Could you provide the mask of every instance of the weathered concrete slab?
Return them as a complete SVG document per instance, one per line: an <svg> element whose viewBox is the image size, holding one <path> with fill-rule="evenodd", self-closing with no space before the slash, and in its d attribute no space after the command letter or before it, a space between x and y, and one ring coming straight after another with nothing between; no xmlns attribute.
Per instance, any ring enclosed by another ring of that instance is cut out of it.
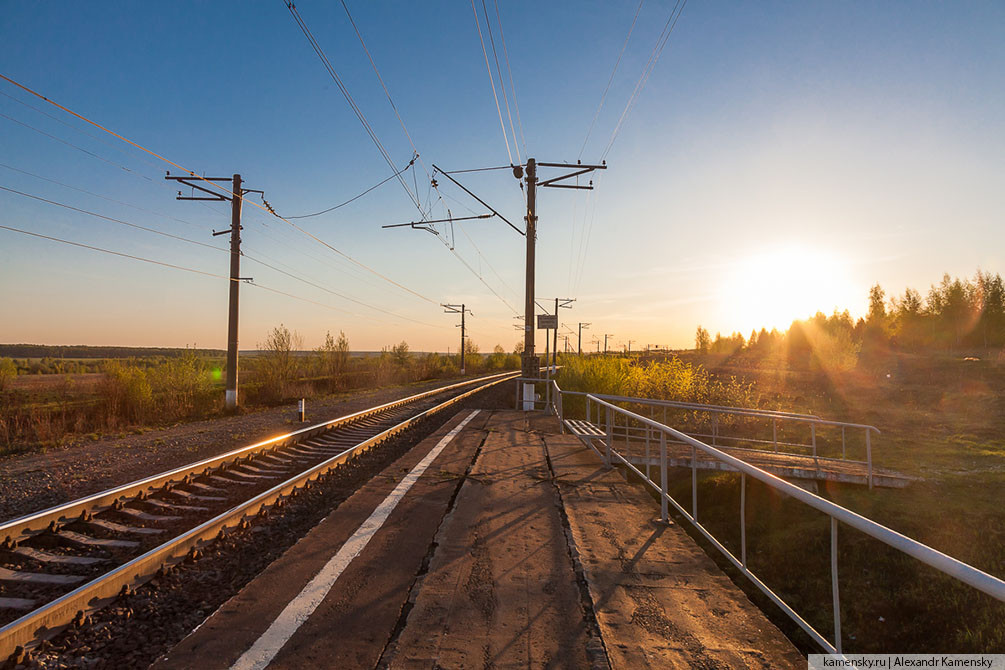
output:
<svg viewBox="0 0 1005 670"><path fill-rule="evenodd" d="M588 668L591 664L587 656L588 634L573 566L569 553L542 437L528 431L528 415L514 411L494 413L487 427L489 434L468 480L463 484L452 515L447 518L437 537L438 546L391 661L390 668Z"/></svg>
<svg viewBox="0 0 1005 670"><path fill-rule="evenodd" d="M786 638L719 569L681 528L656 522L659 507L638 487L628 484L616 470L606 469L597 455L573 436L554 434L556 424L551 420L552 430L544 436L578 555L584 568L611 668L805 668L805 659Z"/></svg>

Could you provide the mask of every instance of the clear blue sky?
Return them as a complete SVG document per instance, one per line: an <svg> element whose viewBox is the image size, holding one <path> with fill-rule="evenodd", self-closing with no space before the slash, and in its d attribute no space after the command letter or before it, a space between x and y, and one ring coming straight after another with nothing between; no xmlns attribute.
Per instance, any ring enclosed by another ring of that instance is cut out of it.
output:
<svg viewBox="0 0 1005 670"><path fill-rule="evenodd" d="M590 336L613 333L612 343L689 345L698 322L713 332L775 325L837 307L862 314L869 285L879 281L892 294L911 286L924 291L946 271L958 275L1005 270L1005 6L1000 3L716 3L691 0L607 156L610 169L595 179L595 192L542 190L539 203L538 298L577 297L564 322L591 322ZM4 55L0 72L188 168L214 177L239 173L284 216L310 213L349 199L391 173L281 1L244 3L3 3L0 33ZM245 259L242 275L314 303L242 286L241 348L252 348L280 321L303 335L305 346L317 346L327 330L345 330L354 348L371 349L405 340L415 349L456 350L455 319L433 303L464 301L473 312L470 335L483 351L519 340L509 304L522 314L523 239L498 219L454 224L455 253L429 232L379 227L416 219L419 211L393 180L347 207L296 223L328 243L433 302L402 291L251 205L245 205L245 250L278 268L383 310L364 307ZM224 347L226 337L227 282L0 230L0 342ZM461 169L509 164L471 3L349 2L354 18L427 168ZM226 239L209 235L229 224L229 205L176 202L161 162L0 81L0 179L1 186L221 247ZM531 3L499 1L499 8L522 125L512 160L575 161L638 7L636 2ZM1 191L1 224L225 276L228 255ZM297 7L397 166L406 165L412 151L340 3L303 0ZM584 163L601 157L673 5L646 1L583 156ZM507 170L457 176L514 222L522 224L522 193ZM430 210L437 218L485 211L440 175L442 201ZM513 117L517 122L494 2L486 2ZM425 204L438 198L421 166L403 175ZM9 168L39 175L125 204L96 197ZM495 76L481 1L475 3Z"/></svg>

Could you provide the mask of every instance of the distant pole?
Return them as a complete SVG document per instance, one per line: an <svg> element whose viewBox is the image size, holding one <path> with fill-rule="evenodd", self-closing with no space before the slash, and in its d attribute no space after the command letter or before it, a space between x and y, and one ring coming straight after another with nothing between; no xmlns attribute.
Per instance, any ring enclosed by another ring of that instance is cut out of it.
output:
<svg viewBox="0 0 1005 670"><path fill-rule="evenodd" d="M242 179L239 173L232 176L232 218L230 242L231 263L230 268L227 376L225 396L225 405L228 410L234 410L238 405L238 358L239 336L239 301L241 242L240 236L242 205Z"/></svg>
<svg viewBox="0 0 1005 670"><path fill-rule="evenodd" d="M465 375L465 341L466 335L465 314L467 311L464 303L459 305L451 304L441 304L445 313L458 313L462 316L460 326L461 330L460 355L460 373ZM448 354L449 356L449 347Z"/></svg>
<svg viewBox="0 0 1005 670"><path fill-rule="evenodd" d="M557 345L559 322L559 298L555 298L555 311L556 321L553 336L553 366L557 369L557 357L558 349Z"/></svg>
<svg viewBox="0 0 1005 670"><path fill-rule="evenodd" d="M606 356L608 352L608 334L604 334L604 355Z"/></svg>
<svg viewBox="0 0 1005 670"><path fill-rule="evenodd" d="M525 339L522 363L522 376L526 378L537 378L539 374L539 366L535 351L534 327L535 261L536 227L537 222L536 209L537 169L536 159L529 157L526 166L527 202L526 229L526 270L525 293Z"/></svg>
<svg viewBox="0 0 1005 670"><path fill-rule="evenodd" d="M578 330L578 345L577 347L579 356L582 357L582 330L584 327L588 327L592 324L588 323L580 322Z"/></svg>

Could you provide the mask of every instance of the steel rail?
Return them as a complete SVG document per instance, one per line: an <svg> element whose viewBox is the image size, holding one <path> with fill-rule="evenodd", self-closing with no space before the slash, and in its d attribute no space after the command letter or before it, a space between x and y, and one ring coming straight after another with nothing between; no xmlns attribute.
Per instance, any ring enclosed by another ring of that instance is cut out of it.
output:
<svg viewBox="0 0 1005 670"><path fill-rule="evenodd" d="M44 531L53 522L60 524L76 519L84 512L97 513L111 508L115 502L195 476L210 474L238 460L272 448L303 440L379 413L468 385L509 375L513 373L503 373L465 381L431 390L346 415L341 417L268 439L162 473L119 486L50 508L0 523L0 537L17 541Z"/></svg>
<svg viewBox="0 0 1005 670"><path fill-rule="evenodd" d="M451 398L365 440L269 489L112 570L0 628L0 659L8 659L19 647L26 648L62 629L80 613L86 616L109 604L125 589L132 590L149 580L164 566L171 566L183 560L187 553L214 539L229 528L240 524L345 462L349 459L406 430L418 422L455 404L480 391L513 378L520 373L510 372L483 377L422 393L278 437L227 454L245 454L248 449L276 444L281 440L314 435L334 425L343 425L349 417L358 418L447 391L481 382L479 386ZM157 476L134 483L145 486ZM125 487L110 490L120 493Z"/></svg>

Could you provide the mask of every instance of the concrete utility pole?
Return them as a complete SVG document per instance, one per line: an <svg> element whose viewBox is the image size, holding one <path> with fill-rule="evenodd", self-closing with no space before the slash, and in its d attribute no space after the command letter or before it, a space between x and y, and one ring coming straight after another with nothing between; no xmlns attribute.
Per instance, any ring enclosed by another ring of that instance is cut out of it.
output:
<svg viewBox="0 0 1005 670"><path fill-rule="evenodd" d="M521 231L500 213L457 181L450 173L433 164L434 172L438 172L455 184L508 224L526 237L526 261L524 326L524 346L521 369L523 378L537 379L540 375L540 365L535 349L535 273L536 239L538 219L536 211L537 188L542 187L593 190L592 180L589 186L561 182L587 174L599 169L606 169L606 163L591 165L560 163L539 163L533 158L528 158L526 165L512 165L512 173L516 179L525 181L527 197L525 220L525 230ZM538 167L570 169L574 171L542 181L538 181ZM400 225L423 228L427 221L402 224L384 227L396 227ZM526 383L523 390L527 393L532 393L533 387L531 383ZM557 348L557 331L554 344Z"/></svg>
<svg viewBox="0 0 1005 670"><path fill-rule="evenodd" d="M608 337L612 337L614 335L612 334L604 334L604 355L606 356L608 352Z"/></svg>
<svg viewBox="0 0 1005 670"><path fill-rule="evenodd" d="M566 308L571 309L571 303L576 301L573 299L563 299L555 298L555 326L553 352L553 366L557 367L557 357L558 349L557 345L558 337L559 318L558 317L560 308Z"/></svg>
<svg viewBox="0 0 1005 670"><path fill-rule="evenodd" d="M243 196L241 189L242 181L240 174L234 174L232 178L232 218L230 234L230 251L231 255L228 332L227 383L225 394L225 404L227 409L235 409L238 404L238 365L239 343L239 299L241 243L240 233Z"/></svg>
<svg viewBox="0 0 1005 670"><path fill-rule="evenodd" d="M460 362L460 369L461 375L465 375L465 312L470 313L470 310L466 310L464 303L459 305L445 304L440 305L445 308L445 313L460 313L461 317L461 321L460 325L461 331Z"/></svg>
<svg viewBox="0 0 1005 670"><path fill-rule="evenodd" d="M241 240L240 233L243 196L249 192L264 193L260 190L243 189L241 174L235 174L230 178L207 178L194 175L184 176L173 176L169 173L165 176L166 180L175 181L207 194L209 196L182 196L179 190L177 200L195 200L230 201L232 205L231 225L229 229L213 232L214 237L230 233L230 255L228 337L227 369L225 399L225 405L228 410L234 410L238 405L239 300L239 287L241 281L251 281L251 279L240 277ZM224 182L231 181L231 188L229 192L223 187L213 190L194 182Z"/></svg>
<svg viewBox="0 0 1005 670"><path fill-rule="evenodd" d="M539 163L533 158L528 158L525 174L515 166L514 175L518 178L525 176L527 190L526 241L527 248L526 256L525 317L525 345L522 370L523 376L536 378L539 374L539 362L535 355L534 340L535 251L537 223L536 207L537 187L592 190L592 180L589 186L574 185L560 182L592 172L599 169L606 169L606 164L592 165L557 163ZM537 167L572 169L576 171L539 182L537 175ZM553 340L557 350L557 329Z"/></svg>
<svg viewBox="0 0 1005 670"><path fill-rule="evenodd" d="M584 327L588 327L592 324L588 323L581 322L577 325L579 326L578 333L578 354L581 358L582 354L582 330Z"/></svg>
<svg viewBox="0 0 1005 670"><path fill-rule="evenodd" d="M522 360L522 376L526 378L537 378L539 374L539 363L538 358L535 354L535 325L534 312L536 225L537 221L536 211L537 167L535 158L529 158L526 165L527 204L526 225L526 266L525 289L525 317L524 321L525 333L524 350Z"/></svg>

